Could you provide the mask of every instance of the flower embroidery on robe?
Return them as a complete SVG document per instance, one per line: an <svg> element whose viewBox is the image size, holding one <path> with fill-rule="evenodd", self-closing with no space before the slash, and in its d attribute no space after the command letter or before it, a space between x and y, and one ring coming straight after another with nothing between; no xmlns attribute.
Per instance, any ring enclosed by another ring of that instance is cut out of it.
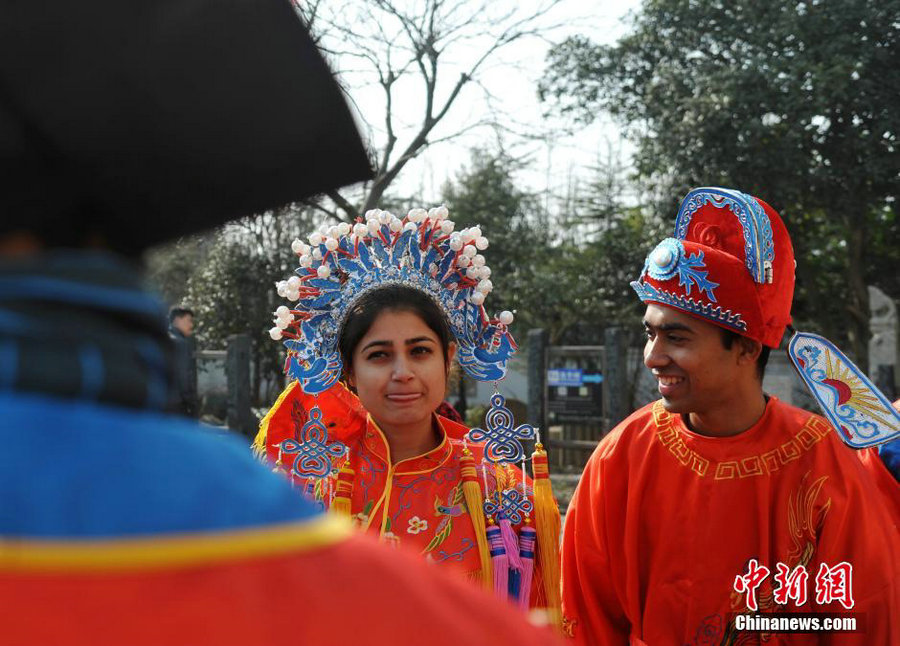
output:
<svg viewBox="0 0 900 646"><path fill-rule="evenodd" d="M417 516L413 516L413 517L409 519L409 524L407 529L407 533L412 534L417 534L423 531L427 530L428 526L427 520L421 519Z"/></svg>

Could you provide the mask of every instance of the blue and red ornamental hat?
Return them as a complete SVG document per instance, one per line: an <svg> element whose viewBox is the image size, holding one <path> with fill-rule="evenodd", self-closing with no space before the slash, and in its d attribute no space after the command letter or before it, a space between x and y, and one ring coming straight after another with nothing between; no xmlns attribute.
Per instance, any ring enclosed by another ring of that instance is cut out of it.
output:
<svg viewBox="0 0 900 646"><path fill-rule="evenodd" d="M779 346L785 330L790 323L795 277L794 255L789 235L778 213L762 200L733 189L713 187L691 189L680 205L676 219L674 236L661 241L648 256L639 279L630 284L644 303L653 303L677 309L775 348Z"/></svg>

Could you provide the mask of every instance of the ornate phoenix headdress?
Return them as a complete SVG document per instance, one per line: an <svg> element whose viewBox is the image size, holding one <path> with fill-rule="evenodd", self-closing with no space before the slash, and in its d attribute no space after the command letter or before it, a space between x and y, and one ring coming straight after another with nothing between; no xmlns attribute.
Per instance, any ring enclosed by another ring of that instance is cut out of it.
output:
<svg viewBox="0 0 900 646"><path fill-rule="evenodd" d="M308 244L296 239L291 245L301 264L295 275L275 284L279 295L295 303L292 307L282 306L277 309L270 335L275 340L283 339L288 352L285 370L289 376L298 380L306 393L317 394L331 387L340 377L342 366L338 345L340 334L347 317L362 296L380 287L391 285L405 285L427 293L443 311L458 345L458 361L465 372L479 381L497 381L505 376L507 363L517 347L507 327L513 320L512 312L504 311L491 319L483 306L486 297L492 290L491 271L480 252L489 246L488 240L477 226L456 232L446 208L442 206L429 210L413 209L402 219L386 211L372 210L365 213L365 222L327 226L308 236Z"/></svg>

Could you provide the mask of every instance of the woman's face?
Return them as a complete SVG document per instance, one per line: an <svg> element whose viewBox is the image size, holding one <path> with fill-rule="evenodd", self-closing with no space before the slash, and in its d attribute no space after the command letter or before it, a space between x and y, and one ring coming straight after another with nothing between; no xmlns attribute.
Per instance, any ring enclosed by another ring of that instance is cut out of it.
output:
<svg viewBox="0 0 900 646"><path fill-rule="evenodd" d="M349 382L356 390L361 403L383 430L388 433L392 430L416 430L414 426L421 425L423 432L430 432L432 413L444 399L447 377L447 364L455 353L455 345L451 344L446 361L438 335L415 313L407 311L383 311L376 319L353 351Z"/></svg>

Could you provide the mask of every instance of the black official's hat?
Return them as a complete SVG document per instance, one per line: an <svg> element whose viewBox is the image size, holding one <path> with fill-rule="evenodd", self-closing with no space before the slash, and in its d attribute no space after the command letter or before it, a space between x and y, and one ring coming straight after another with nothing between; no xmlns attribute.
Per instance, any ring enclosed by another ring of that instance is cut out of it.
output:
<svg viewBox="0 0 900 646"><path fill-rule="evenodd" d="M14 0L0 4L0 234L18 230L34 232L51 245L82 242L87 235L99 236L113 249L133 254L152 244L370 177L371 168L342 94L288 0L84 0L77 2Z"/></svg>

